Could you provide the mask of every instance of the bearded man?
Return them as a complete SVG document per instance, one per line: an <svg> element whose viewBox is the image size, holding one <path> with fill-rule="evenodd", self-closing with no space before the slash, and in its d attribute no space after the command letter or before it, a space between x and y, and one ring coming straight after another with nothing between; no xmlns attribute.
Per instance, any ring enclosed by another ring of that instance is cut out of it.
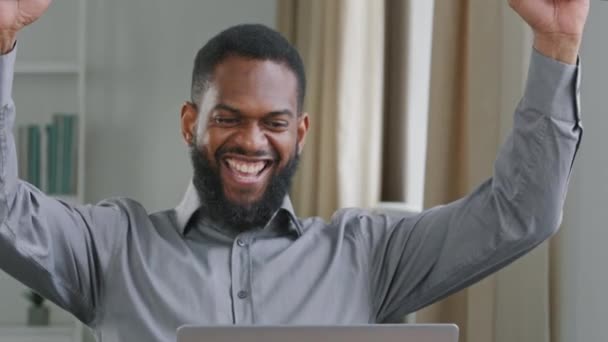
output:
<svg viewBox="0 0 608 342"><path fill-rule="evenodd" d="M17 33L44 13L50 0L0 0L0 268L68 311L94 330L98 339L106 341L174 341L177 327L186 324L353 324L395 322L408 313L428 305L487 276L525 254L555 233L559 225L568 181L582 133L577 105L578 53L589 6L589 0L513 0L509 3L534 30L534 47L525 95L515 113L514 129L497 156L494 176L465 198L414 216L400 217L377 214L360 209L341 209L329 223L317 218L297 218L287 194L313 116L303 111L306 85L304 67L298 52L278 33L261 25L242 25L229 28L211 39L197 54L193 69L191 99L181 107L181 134L189 147L194 171L191 185L178 207L153 214L132 199L111 199L95 205L71 205L55 199L17 177L17 157L12 128L16 113L11 96Z"/></svg>

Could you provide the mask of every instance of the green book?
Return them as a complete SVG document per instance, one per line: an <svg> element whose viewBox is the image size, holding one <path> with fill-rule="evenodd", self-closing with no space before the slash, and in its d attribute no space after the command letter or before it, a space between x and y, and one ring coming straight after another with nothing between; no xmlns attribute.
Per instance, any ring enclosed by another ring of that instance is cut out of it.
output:
<svg viewBox="0 0 608 342"><path fill-rule="evenodd" d="M49 124L46 126L47 134L47 186L47 190L49 194L57 194L56 177L56 171L57 169L56 162L57 130L55 124Z"/></svg>
<svg viewBox="0 0 608 342"><path fill-rule="evenodd" d="M72 160L72 167L71 190L71 194L78 195L78 176L79 160L78 156L79 148L79 126L78 115L74 115L72 118L72 140L71 138L72 146L71 153L72 157L71 162Z"/></svg>
<svg viewBox="0 0 608 342"><path fill-rule="evenodd" d="M55 166L54 176L56 194L63 194L63 183L64 151L65 135L64 114L54 114L53 119L53 124L56 130L56 143L54 148Z"/></svg>
<svg viewBox="0 0 608 342"><path fill-rule="evenodd" d="M52 117L52 123L46 126L47 136L47 143L46 147L47 159L47 185L49 194L65 194L74 195L78 192L76 188L77 182L77 128L78 119L76 114L55 113Z"/></svg>
<svg viewBox="0 0 608 342"><path fill-rule="evenodd" d="M73 173L73 158L72 154L73 136L74 124L73 115L65 115L63 120L64 128L64 136L63 153L64 159L63 163L62 184L62 194L74 194L71 188Z"/></svg>

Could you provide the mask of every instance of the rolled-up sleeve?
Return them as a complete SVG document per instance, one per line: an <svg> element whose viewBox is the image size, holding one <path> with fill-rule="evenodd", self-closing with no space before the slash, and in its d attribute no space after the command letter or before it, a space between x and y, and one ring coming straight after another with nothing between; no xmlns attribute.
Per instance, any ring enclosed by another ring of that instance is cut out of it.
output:
<svg viewBox="0 0 608 342"><path fill-rule="evenodd" d="M373 303L378 322L396 321L406 314L428 305L483 278L505 266L534 248L556 232L561 222L562 212L572 166L582 135L579 107L579 87L580 69L578 65L567 65L543 56L535 51L532 56L525 93L516 110L513 130L499 151L492 177L466 197L453 203L428 210L415 217L402 218L371 214L362 220L361 241L368 249Z"/></svg>

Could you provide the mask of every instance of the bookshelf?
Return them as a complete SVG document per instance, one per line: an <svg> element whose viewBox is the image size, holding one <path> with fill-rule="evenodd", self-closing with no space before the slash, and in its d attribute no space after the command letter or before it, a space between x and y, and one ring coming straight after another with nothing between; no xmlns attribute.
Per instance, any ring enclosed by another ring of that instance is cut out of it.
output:
<svg viewBox="0 0 608 342"><path fill-rule="evenodd" d="M17 113L14 132L17 140L20 126L31 125L39 125L44 132L46 125L52 123L54 113L75 113L78 117L74 129L78 137L78 142L75 148L75 192L54 196L69 203L78 204L84 203L85 177L84 170L86 111L86 25L87 5L86 0L62 0L53 2L47 13L31 26L25 28L18 36L18 47L13 90L13 97L16 103ZM23 299L21 294L26 290L23 286L5 274L0 274L0 341L47 341L49 336L54 336L54 341L81 341L83 334L83 326L68 313L47 302L51 309L51 326L42 328L25 327L28 302ZM43 181L42 189L46 191L46 185ZM1 307L12 308L6 311Z"/></svg>
<svg viewBox="0 0 608 342"><path fill-rule="evenodd" d="M47 13L34 24L24 29L18 37L18 54L15 73L13 94L17 108L17 116L15 126L15 136L18 137L18 127L25 125L40 125L44 131L44 126L53 122L53 115L57 113L72 113L77 114L75 133L78 137L75 165L76 191L59 195L58 197L67 198L73 203L84 203L84 157L86 114L86 0L63 0L59 2L53 2ZM50 185L43 181L42 189L47 191Z"/></svg>

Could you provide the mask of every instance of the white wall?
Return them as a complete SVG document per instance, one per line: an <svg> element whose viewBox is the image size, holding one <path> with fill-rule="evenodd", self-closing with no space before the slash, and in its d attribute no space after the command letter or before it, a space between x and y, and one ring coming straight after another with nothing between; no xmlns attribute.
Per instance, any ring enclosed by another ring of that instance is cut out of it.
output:
<svg viewBox="0 0 608 342"><path fill-rule="evenodd" d="M582 52L583 71L582 88L582 112L584 129L584 136L581 150L576 163L568 197L560 241L562 265L559 270L561 287L559 294L561 303L560 318L560 342L578 341L593 342L606 341L608 317L608 156L607 148L608 144L608 48L606 35L608 31L608 3L599 1L591 1L592 8Z"/></svg>
<svg viewBox="0 0 608 342"><path fill-rule="evenodd" d="M150 211L174 207L181 197L192 174L186 146L182 143L179 126L179 114L182 103L189 98L192 63L196 52L213 35L235 23L256 22L274 26L276 11L276 0L217 0L209 1L108 0L104 1L89 1L89 30L90 44L88 50L89 74L87 106L87 140L86 197L90 202L113 196L127 196L137 199Z"/></svg>
<svg viewBox="0 0 608 342"><path fill-rule="evenodd" d="M151 211L175 206L181 197L191 174L190 163L179 133L179 112L182 102L189 98L190 74L195 53L208 38L231 25L244 22L258 22L273 26L276 12L275 0L190 0L170 1L148 0L88 0L88 53L86 177L86 197L89 202L112 196L128 196L139 200ZM21 296L24 287L4 273L0 271L0 325L25 323L27 303ZM39 107L29 108L29 89L16 89L16 99L19 119L27 118L28 114L66 110L61 103L74 98L70 95L57 95L52 85L47 85L48 96L37 102ZM68 14L54 13L52 26L64 26L72 20L76 31L75 13ZM72 319L65 313L54 310L51 317L54 323L69 323ZM54 37L48 33L48 45L56 39L60 44L70 44L74 37ZM26 59L30 54L24 41L19 55ZM51 11L59 12L59 6L55 3ZM31 87L42 87L30 82Z"/></svg>

